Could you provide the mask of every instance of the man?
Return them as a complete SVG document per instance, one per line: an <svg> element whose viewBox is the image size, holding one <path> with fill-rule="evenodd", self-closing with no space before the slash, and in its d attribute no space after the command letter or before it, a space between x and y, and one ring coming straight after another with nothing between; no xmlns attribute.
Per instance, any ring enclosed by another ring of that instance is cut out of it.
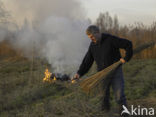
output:
<svg viewBox="0 0 156 117"><path fill-rule="evenodd" d="M81 64L77 73L74 77L77 78L79 78L88 72L93 63L93 61L95 61L97 65L97 70L100 71L116 62L120 60L123 64L126 62L128 62L131 58L133 54L131 41L124 39L108 34L104 33L100 33L100 31L98 27L94 25L92 25L87 28L86 33L91 41L88 51L85 56ZM107 87L105 91L105 97L104 95L102 106L102 110L104 110L109 111L110 109L109 99L110 93L110 87L112 84L113 92L114 92L116 101L122 109L122 105L128 106L127 105L126 100L124 92L124 82L122 70L122 66L120 66L116 71L112 78L111 82ZM120 48L125 49L126 53L125 57L121 59L121 55L119 50Z"/></svg>

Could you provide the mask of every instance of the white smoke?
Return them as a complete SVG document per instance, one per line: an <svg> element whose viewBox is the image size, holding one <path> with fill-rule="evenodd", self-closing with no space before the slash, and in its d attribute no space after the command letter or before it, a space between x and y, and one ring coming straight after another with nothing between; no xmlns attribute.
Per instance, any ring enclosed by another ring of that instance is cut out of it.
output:
<svg viewBox="0 0 156 117"><path fill-rule="evenodd" d="M68 0L64 1L60 0L2 0L7 10L11 13L13 18L20 24L23 24L23 22L26 18L29 22L42 22L51 16L62 17L77 19L84 19L85 15L85 11L81 3L77 0Z"/></svg>
<svg viewBox="0 0 156 117"><path fill-rule="evenodd" d="M74 66L80 64L80 62L83 56L84 56L84 51L85 53L88 46L88 39L86 39L85 32L85 30L88 24L85 22L80 21L76 20L76 21L62 17L50 17L43 25L41 29L43 33L47 35L46 40L46 44L45 48L43 48L42 52L44 56L46 56L50 63L52 63L53 67L55 67L56 72L60 71L62 72L69 71L70 68ZM51 27L53 27L52 29L51 31Z"/></svg>
<svg viewBox="0 0 156 117"><path fill-rule="evenodd" d="M36 0L34 1L30 0L24 1L26 0L5 0L4 4L5 3L7 3L10 8L10 13L14 13L17 15L12 17L18 17L20 19L16 21L20 23L24 22L20 29L17 31L16 35L16 39L12 41L12 43L16 48L20 48L21 49L27 53L28 56L30 52L31 52L33 47L37 50L40 55L41 58L46 58L48 62L52 65L52 68L54 68L54 72L61 73L69 73L71 74L76 71L82 60L86 52L89 45L89 40L85 34L86 29L89 24L87 20L83 17L85 16L83 7L81 5L78 1L74 0L69 0L65 1L59 0Z"/></svg>

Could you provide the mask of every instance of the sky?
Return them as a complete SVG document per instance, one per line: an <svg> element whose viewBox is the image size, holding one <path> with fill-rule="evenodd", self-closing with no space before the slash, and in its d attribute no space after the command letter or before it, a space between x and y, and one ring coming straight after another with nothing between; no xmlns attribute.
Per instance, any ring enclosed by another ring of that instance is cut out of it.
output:
<svg viewBox="0 0 156 117"><path fill-rule="evenodd" d="M75 7L79 7L77 11L76 12L80 11L81 12L85 12L85 13L86 18L90 18L93 23L98 18L100 11L101 13L110 12L108 13L112 16L117 15L119 20L120 24L133 24L137 22L142 22L143 24L150 25L154 22L152 21L156 21L156 0L68 0L68 2L67 3L76 1L80 2L82 7L81 8L79 4L68 4L70 5L74 8ZM44 4L47 5L48 13L50 10L54 10L53 9L49 7L53 7L54 4L46 4L46 2L42 2L43 5L41 5L37 2L41 0L30 0L23 2L25 0L0 0L3 1L5 4L6 8L10 11L12 11L12 15L14 15L15 19L18 20L22 19L23 20L27 15L27 19L31 17L34 17L33 12L34 12L33 9L39 11L44 9L40 8L38 7L40 6L44 6ZM60 0L57 0L61 2L59 2L55 4L55 7L59 6L63 6L61 5L57 5L60 4L67 5ZM64 11L65 10L61 7L58 7L60 13ZM56 1L54 0L45 0L48 1ZM79 14L81 13L77 13L75 16ZM41 16L44 17L45 15ZM25 11L24 13L22 12Z"/></svg>
<svg viewBox="0 0 156 117"><path fill-rule="evenodd" d="M147 25L153 24L151 23L154 21L156 21L156 0L81 0L82 4L85 8L86 9L86 13L87 17L88 17L94 22L98 16L100 12L103 13L108 11L111 16L117 15L120 23L125 24L133 24L136 22L141 22Z"/></svg>

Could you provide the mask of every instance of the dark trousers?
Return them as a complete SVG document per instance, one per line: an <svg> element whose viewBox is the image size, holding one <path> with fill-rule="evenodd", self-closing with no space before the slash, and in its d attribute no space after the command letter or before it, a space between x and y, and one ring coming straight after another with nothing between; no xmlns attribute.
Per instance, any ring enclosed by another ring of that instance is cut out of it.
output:
<svg viewBox="0 0 156 117"><path fill-rule="evenodd" d="M107 107L109 106L110 90L111 85L112 87L115 98L116 102L120 105L124 105L127 106L126 100L124 92L124 81L122 69L122 66L120 66L115 72L112 78L111 77L111 81L106 88L104 94L105 92L103 99L103 103L102 105Z"/></svg>

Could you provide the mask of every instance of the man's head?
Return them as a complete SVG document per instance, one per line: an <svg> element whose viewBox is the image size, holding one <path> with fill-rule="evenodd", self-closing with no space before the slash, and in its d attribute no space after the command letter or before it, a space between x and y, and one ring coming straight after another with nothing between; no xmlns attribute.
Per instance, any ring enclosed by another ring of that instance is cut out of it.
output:
<svg viewBox="0 0 156 117"><path fill-rule="evenodd" d="M91 40L95 43L99 41L101 37L100 36L100 31L98 27L94 25L90 25L86 30L86 33Z"/></svg>

